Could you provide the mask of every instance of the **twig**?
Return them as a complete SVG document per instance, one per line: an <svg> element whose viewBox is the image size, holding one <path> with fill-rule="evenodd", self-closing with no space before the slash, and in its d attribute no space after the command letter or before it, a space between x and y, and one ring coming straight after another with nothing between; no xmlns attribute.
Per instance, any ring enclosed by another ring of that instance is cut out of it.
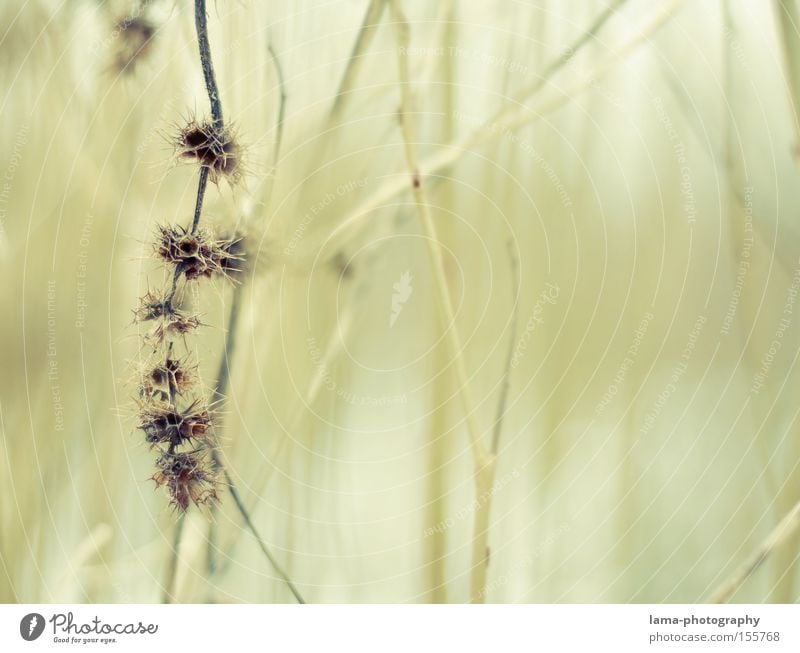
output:
<svg viewBox="0 0 800 653"><path fill-rule="evenodd" d="M235 287L228 319L225 343L217 374L217 382L213 395L213 403L218 403L224 400L230 380L230 368L232 357L236 342L235 337L237 326L242 293L244 284L240 283ZM208 542L206 561L207 570L212 575L216 569L216 536L215 519L209 521ZM212 450L212 460L215 465L219 465L219 457L216 450ZM211 505L212 518L217 510L216 504Z"/></svg>
<svg viewBox="0 0 800 653"><path fill-rule="evenodd" d="M786 83L796 141L794 145L793 158L798 162L797 148L800 148L800 34L798 34L798 8L796 0L775 0L775 13L777 17L786 75Z"/></svg>
<svg viewBox="0 0 800 653"><path fill-rule="evenodd" d="M207 30L206 9L206 0L195 0L195 20L201 64L210 105L214 129L220 132L224 129L222 108L212 62ZM239 496L229 472L223 464L216 447L210 447L212 460L217 469L222 471L227 481L229 491L247 526L257 541L262 552L298 601L304 603L303 599L286 574L278 564L261 538ZM218 383L214 393L216 399L223 398L229 382L229 363L235 344L235 334L238 317L242 284L235 290L229 321L225 347L218 377ZM194 214L190 233L195 233L199 225L209 173L209 167L201 165ZM182 531L183 516L176 533L167 592L173 583ZM176 269L175 277L167 301L171 303L177 287L177 279L181 272L180 264ZM209 566L213 566L213 558L209 557Z"/></svg>
<svg viewBox="0 0 800 653"><path fill-rule="evenodd" d="M304 409L313 405L320 391L324 386L324 381L327 373L336 357L343 349L346 338L353 326L357 322L352 309L344 314L337 328L333 329L329 338L325 345L323 356L316 364L316 369L304 396L295 400L288 419L288 425L284 431L292 434L300 428L303 417L308 413ZM262 466L262 470L251 484L257 493L269 485L275 466ZM281 437L271 457L272 460L277 460L283 451L289 438ZM225 559L216 571L224 572L237 541L234 541L226 553ZM355 298L348 303L351 307L358 304Z"/></svg>
<svg viewBox="0 0 800 653"><path fill-rule="evenodd" d="M455 164L467 154L501 134L508 133L536 120L559 107L593 84L600 77L613 67L618 61L648 41L648 37L660 29L686 0L673 0L659 10L655 18L640 29L638 34L598 65L589 75L570 86L563 88L557 97L538 107L529 108L530 100L544 84L538 82L521 93L503 109L498 110L491 119L468 135L435 153L420 163L420 170L427 176L433 175ZM406 190L408 184L404 178L393 177L387 180L345 216L340 218L332 236L328 236L327 247L339 246L337 236L359 221L366 225L364 218L399 194ZM583 35L561 55L560 59L565 59L570 51L574 54L589 42L588 33L596 33L599 29L596 20L587 32ZM556 61L548 68L556 71L564 66Z"/></svg>
<svg viewBox="0 0 800 653"><path fill-rule="evenodd" d="M459 381L459 389L472 448L477 504L474 522L471 583L470 590L472 602L482 602L485 589L487 567L489 562L488 542L488 521L491 494L490 489L494 475L495 463L494 456L486 450L481 441L481 432L477 423L474 406L469 390L469 381L464 360L463 348L455 320L455 313L449 288L440 244L418 165L416 138L413 121L414 109L408 69L408 58L404 52L399 52L397 57L401 96L400 121L405 147L406 158L411 177L411 186L419 218L426 236L429 255L433 269L436 291L444 313L446 333ZM392 0L391 5L399 48L407 50L409 42L409 26L396 0Z"/></svg>
<svg viewBox="0 0 800 653"><path fill-rule="evenodd" d="M209 172L209 168L205 166L201 166L199 175L197 195L193 219L191 227L191 232L192 234L196 233L200 219L203 205L203 201L207 185Z"/></svg>
<svg viewBox="0 0 800 653"><path fill-rule="evenodd" d="M211 113L214 126L218 129L223 128L223 118L222 107L212 61L207 27L206 0L195 0L195 21L201 65L210 105Z"/></svg>
<svg viewBox="0 0 800 653"><path fill-rule="evenodd" d="M518 265L518 259L514 251L513 240L509 239L508 245L512 277L513 291L512 296L514 302L511 321L511 329L508 348L499 400L492 440L491 451L494 456L498 454L500 437L502 430L502 424L504 419L510 380L510 373L514 349L516 345L516 337L518 322L519 303L518 299L519 288Z"/></svg>
<svg viewBox="0 0 800 653"><path fill-rule="evenodd" d="M162 603L169 603L173 601L175 590L175 584L177 573L177 568L179 557L179 550L185 523L185 513L181 512L175 526L175 532L174 537L164 590L162 598Z"/></svg>
<svg viewBox="0 0 800 653"><path fill-rule="evenodd" d="M387 0L371 0L367 10L352 50L344 73L338 88L330 113L329 121L332 123L336 122L343 108L345 99L350 91L361 65L361 60L364 51L368 49L377 31L379 24L378 22L383 12Z"/></svg>
<svg viewBox="0 0 800 653"><path fill-rule="evenodd" d="M305 601L293 583L272 555L268 548L261 537L239 495L232 478L226 468L222 466L223 473L228 484L228 489L248 528L256 540L263 554L269 561L279 576L286 584L299 604L305 604Z"/></svg>
<svg viewBox="0 0 800 653"><path fill-rule="evenodd" d="M219 454L218 450L215 448L211 450L212 461L216 468L221 471L225 477L229 491L246 525L257 541L260 548L278 575L287 585L299 603L306 603L288 576L271 553L256 529L249 512L240 497L233 481ZM224 400L230 380L230 366L236 342L235 336L240 310L242 290L244 286L241 284L236 287L232 301L229 315L225 345L217 377L218 381L214 393L214 401L218 402ZM210 574L215 573L217 568L215 552L216 548L215 530L212 521L209 527L209 532L207 556L207 568Z"/></svg>
<svg viewBox="0 0 800 653"><path fill-rule="evenodd" d="M236 342L235 338L241 306L241 301L244 285L243 283L235 287L228 319L224 349L217 375L217 382L214 392L214 401L219 402L224 400L230 380L230 366ZM277 164L281 148L287 96L282 66L276 52L270 42L267 49L278 77L279 97L278 117L276 123L276 135L272 158L272 164L273 172L265 183L261 195L261 205L265 205L269 201L274 181L274 170ZM208 573L213 575L217 570L216 550L217 550L215 521L209 522L208 544L206 562ZM215 464L222 465L216 451L212 453L212 459ZM212 506L212 512L216 511L216 506ZM246 520L250 516L243 513Z"/></svg>
<svg viewBox="0 0 800 653"><path fill-rule="evenodd" d="M800 529L800 502L798 502L784 517L758 548L736 572L715 591L709 596L708 603L726 603L752 574L794 534Z"/></svg>
<svg viewBox="0 0 800 653"><path fill-rule="evenodd" d="M278 113L275 127L276 133L272 157L272 161L270 166L271 170L261 190L258 205L266 208L271 197L275 181L275 176L281 149L283 136L287 95L283 70L280 60L271 43L268 43L267 50L276 72L278 79L278 90L279 96Z"/></svg>
<svg viewBox="0 0 800 653"><path fill-rule="evenodd" d="M272 44L268 43L267 49L276 72L278 79L278 87L279 97L278 114L276 124L276 137L273 152L273 167L276 165L281 149L285 116L285 110L287 98L287 94L282 66Z"/></svg>

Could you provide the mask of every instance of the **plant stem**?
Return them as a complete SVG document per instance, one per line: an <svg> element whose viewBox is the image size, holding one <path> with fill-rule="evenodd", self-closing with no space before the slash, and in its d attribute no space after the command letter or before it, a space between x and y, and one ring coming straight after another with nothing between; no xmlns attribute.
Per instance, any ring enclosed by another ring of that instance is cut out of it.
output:
<svg viewBox="0 0 800 653"><path fill-rule="evenodd" d="M379 26L378 22L383 12L387 0L371 0L369 4L342 78L337 91L330 113L329 120L331 124L337 122L345 102L361 66L361 59L371 43Z"/></svg>
<svg viewBox="0 0 800 653"><path fill-rule="evenodd" d="M660 7L655 18L637 30L636 36L615 51L594 68L588 75L574 84L562 88L557 96L537 107L531 107L531 100L544 84L538 82L524 90L480 127L430 156L421 162L419 168L429 175L439 172L450 167L482 145L501 135L533 122L569 101L591 85L610 70L623 58L644 44L650 43L650 36L659 30L686 0L673 0L664 6ZM363 219L407 189L407 180L397 177L391 177L344 216L337 216L338 222L332 236L327 234L326 247L334 248L340 246L339 237L359 221L364 229L369 223ZM597 32L601 27L596 20L587 32L560 56L562 60L568 57L570 50L575 53L590 42L588 34ZM564 66L556 60L546 69L545 80Z"/></svg>
<svg viewBox="0 0 800 653"><path fill-rule="evenodd" d="M798 16L796 0L775 0L775 13L777 17L785 69L785 82L787 89L796 141L793 145L795 162L800 161L797 155L797 149L800 145L800 37L797 24Z"/></svg>
<svg viewBox="0 0 800 653"><path fill-rule="evenodd" d="M499 449L499 444L505 412L510 382L510 374L516 340L519 306L519 276L518 272L519 266L519 261L514 251L513 240L509 239L508 246L513 288L512 296L513 304L509 342L503 376L492 439L491 452L496 456Z"/></svg>
<svg viewBox="0 0 800 653"><path fill-rule="evenodd" d="M223 401L226 395L230 377L230 365L236 341L235 336L238 320L242 291L245 284L241 283L235 287L228 319L225 343L217 374L217 383L214 390L212 403L218 403ZM206 563L207 569L211 575L216 571L216 533L215 522L213 518L209 523L208 543ZM215 449L212 453L212 459L215 465L218 463L219 458ZM212 515L218 510L213 503L211 507Z"/></svg>
<svg viewBox="0 0 800 653"><path fill-rule="evenodd" d="M244 282L235 287L227 324L225 344L217 375L217 382L214 392L214 403L224 401L230 381L230 367L236 343L236 334L241 307ZM271 43L268 43L267 48L278 78L279 100L275 141L272 158L273 173L265 183L261 195L261 205L265 206L271 197L274 180L274 172L279 158L282 141L287 95L282 65ZM208 545L206 563L209 575L217 572L216 551L216 533L215 524L212 520L209 525ZM226 470L225 472L234 500L246 523L253 524L250 515L240 499ZM296 591L286 575L275 563L270 553L265 551L267 558L286 581L297 598ZM212 460L219 469L223 469L222 462L217 451L212 450ZM267 548L254 531L262 551ZM212 505L212 512L217 509ZM299 602L305 602L298 597Z"/></svg>
<svg viewBox="0 0 800 653"><path fill-rule="evenodd" d="M175 591L175 584L177 573L177 568L179 557L179 549L185 522L185 513L180 513L175 527L175 531L173 543L164 590L162 597L162 603L171 603L173 599Z"/></svg>
<svg viewBox="0 0 800 653"><path fill-rule="evenodd" d="M202 211L204 197L207 185L209 173L209 168L205 166L201 166L199 175L198 186L194 214L191 229L192 234L196 233L199 223Z"/></svg>
<svg viewBox="0 0 800 653"><path fill-rule="evenodd" d="M323 356L316 365L316 370L304 395L295 399L289 414L288 425L285 430L286 433L294 433L302 427L302 419L308 414L306 409L314 404L324 384L326 373L343 349L348 335L353 329L358 320L353 307L360 305L359 301L362 297L365 288L359 288L352 299L348 303L350 310L344 313L337 328L333 329L325 345ZM270 466L263 466L259 474L251 484L256 494L266 489L275 468L274 464ZM282 437L270 458L275 461L280 457L289 438ZM223 573L229 563L236 541L227 549L225 559L218 570Z"/></svg>
<svg viewBox="0 0 800 653"><path fill-rule="evenodd" d="M764 562L796 534L800 528L800 502L798 502L783 518L763 542L737 571L715 591L709 596L708 603L726 603L752 574L762 566Z"/></svg>
<svg viewBox="0 0 800 653"><path fill-rule="evenodd" d="M223 126L223 118L222 107L212 61L207 27L206 0L195 0L195 23L199 48L200 60L210 105L212 118L214 126L220 130Z"/></svg>
<svg viewBox="0 0 800 653"><path fill-rule="evenodd" d="M481 603L484 599L487 567L489 563L488 531L491 495L490 489L494 478L495 457L486 450L481 441L481 432L477 423L474 406L469 390L469 380L464 359L463 348L457 326L440 243L424 188L418 165L415 130L412 118L414 111L408 64L409 26L396 0L391 0L393 19L400 51L398 55L398 69L401 94L400 122L404 140L406 158L411 177L411 186L419 218L426 236L430 261L433 268L436 291L443 310L445 327L459 382L459 389L472 449L477 506L474 519L470 592L471 602Z"/></svg>
<svg viewBox="0 0 800 653"><path fill-rule="evenodd" d="M245 524L251 532L258 544L262 552L269 561L279 576L286 584L298 603L305 604L305 601L302 596L288 576L275 559L261 537L239 495L232 478L226 468L222 466L223 472L231 495L244 520ZM221 460L220 462L217 456L218 464L222 465Z"/></svg>

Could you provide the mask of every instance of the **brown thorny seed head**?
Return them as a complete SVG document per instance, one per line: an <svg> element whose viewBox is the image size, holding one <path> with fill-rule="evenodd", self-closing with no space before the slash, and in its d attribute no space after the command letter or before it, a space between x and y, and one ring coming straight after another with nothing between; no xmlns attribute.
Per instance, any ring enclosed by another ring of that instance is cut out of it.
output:
<svg viewBox="0 0 800 653"><path fill-rule="evenodd" d="M166 296L148 291L140 300L139 306L134 312L134 318L136 322L155 322L152 330L145 336L145 340L154 344L161 344L167 337L181 336L197 328L200 324L199 318L195 315L189 315L182 311L166 300Z"/></svg>
<svg viewBox="0 0 800 653"><path fill-rule="evenodd" d="M173 394L183 395L195 381L195 369L184 362L172 358L168 358L153 366L144 369L141 374L139 394L144 399L163 401L169 401Z"/></svg>
<svg viewBox="0 0 800 653"><path fill-rule="evenodd" d="M155 29L154 25L144 17L130 16L119 21L114 29L114 34L118 35L115 41L116 49L114 56L114 65L119 72L126 73L133 72L137 63L145 56L151 48Z"/></svg>
<svg viewBox="0 0 800 653"><path fill-rule="evenodd" d="M183 410L178 410L173 404L166 402L153 402L140 404L140 420L139 428L144 432L146 441L152 445L167 445L173 448L185 443L198 442L207 443L212 423L212 417L209 411L197 400Z"/></svg>
<svg viewBox="0 0 800 653"><path fill-rule="evenodd" d="M217 126L210 122L199 122L192 119L187 125L180 129L175 142L175 148L177 159L189 162L195 162L209 170L209 176L214 183L218 183L220 179L225 178L233 185L241 179L241 152L230 128Z"/></svg>
<svg viewBox="0 0 800 653"><path fill-rule="evenodd" d="M248 244L245 236L237 232L233 232L230 236L224 234L220 239L220 248L222 251L219 261L220 270L225 276L235 281L240 280L248 270Z"/></svg>
<svg viewBox="0 0 800 653"><path fill-rule="evenodd" d="M182 453L166 452L156 460L157 471L152 477L157 486L166 487L171 499L170 503L176 508L182 511L187 509L190 501L199 506L217 499L216 487L217 483L216 475L212 467L204 456L197 452L186 452Z"/></svg>
<svg viewBox="0 0 800 653"><path fill-rule="evenodd" d="M181 272L188 281L217 274L229 277L238 272L243 257L239 245L241 239L217 238L208 230L202 230L192 233L182 227L169 225L162 225L157 227L156 243L155 248L157 255L168 264L179 266Z"/></svg>

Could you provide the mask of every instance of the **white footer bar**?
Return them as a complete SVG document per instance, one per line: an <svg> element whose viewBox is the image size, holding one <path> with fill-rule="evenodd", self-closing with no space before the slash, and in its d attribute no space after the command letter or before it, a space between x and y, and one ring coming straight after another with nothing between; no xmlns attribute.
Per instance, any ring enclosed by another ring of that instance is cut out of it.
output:
<svg viewBox="0 0 800 653"><path fill-rule="evenodd" d="M498 651L612 651L616 653L652 651L719 652L737 651L800 652L800 605L739 605L717 606L675 605L511 605L387 606L205 605L4 605L0 607L0 651L151 651L232 652L258 650L291 651L402 652L451 651L488 653Z"/></svg>

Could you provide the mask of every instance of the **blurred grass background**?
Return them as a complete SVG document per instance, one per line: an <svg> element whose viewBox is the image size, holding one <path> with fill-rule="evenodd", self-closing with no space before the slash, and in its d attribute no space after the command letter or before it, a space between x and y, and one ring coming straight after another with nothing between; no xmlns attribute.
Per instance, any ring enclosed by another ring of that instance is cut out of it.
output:
<svg viewBox="0 0 800 653"><path fill-rule="evenodd" d="M465 417L409 186L400 127L397 57L408 57L423 178L444 252L477 420L488 439L497 419L510 342L513 351L492 502L488 602L691 602L703 600L738 567L800 499L796 296L800 283L796 95L795 3L615 1L613 13L594 35L586 32L610 4L591 0L477 3L404 1L413 46L399 51L388 10L355 50L366 0L219 1L209 5L211 40L225 110L247 147L249 176L244 187L210 189L207 213L221 226L246 216L258 242L259 270L245 285L224 428L224 457L271 550L311 602L460 602L468 599L473 490ZM139 348L132 312L139 296L163 280L149 257L149 240L158 222L186 222L193 206L196 170L172 165L168 140L176 124L206 111L190 2L157 0L142 9L156 32L132 70L118 71L114 57L130 35L114 26L136 8L129 1L12 0L0 7L1 138L0 259L3 318L0 324L0 600L10 602L150 602L162 599L177 520L151 486L152 458L134 425L131 367ZM174 597L178 601L290 601L225 494L215 522L216 571L207 569L209 520L192 512L181 540ZM735 601L797 601L798 538L792 537L734 594ZM205 384L214 387L232 291L220 285L198 291L207 332L195 345ZM393 287L408 271L411 291L391 325ZM283 130L278 129L281 89L286 95Z"/></svg>

